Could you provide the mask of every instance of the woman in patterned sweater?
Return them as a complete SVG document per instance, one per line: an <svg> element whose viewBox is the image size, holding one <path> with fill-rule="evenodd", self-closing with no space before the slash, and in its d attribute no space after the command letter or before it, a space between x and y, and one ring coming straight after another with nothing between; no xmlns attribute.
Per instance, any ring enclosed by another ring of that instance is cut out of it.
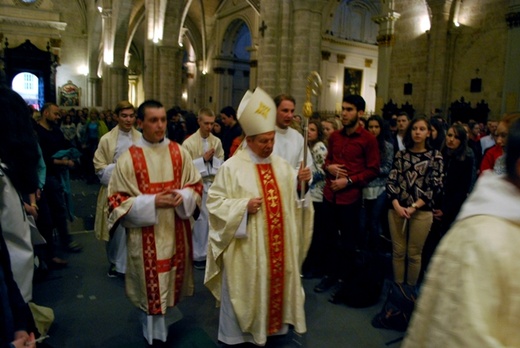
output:
<svg viewBox="0 0 520 348"><path fill-rule="evenodd" d="M423 247L433 221L432 209L435 201L442 192L443 178L443 159L441 153L437 150L431 149L428 141L431 134L431 126L427 118L422 115L413 119L407 129L403 139L406 149L396 153L393 165L386 184L387 193L391 204L388 215L393 252L393 262L394 280L399 283L406 283L410 285L416 285L421 267L421 255ZM405 263L407 253L407 268ZM408 241L406 230L408 230ZM404 227L407 221L408 226Z"/></svg>

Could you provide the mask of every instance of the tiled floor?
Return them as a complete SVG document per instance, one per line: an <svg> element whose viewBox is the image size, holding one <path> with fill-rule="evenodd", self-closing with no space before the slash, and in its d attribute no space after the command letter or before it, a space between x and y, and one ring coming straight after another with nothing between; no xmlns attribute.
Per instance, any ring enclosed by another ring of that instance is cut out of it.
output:
<svg viewBox="0 0 520 348"><path fill-rule="evenodd" d="M77 240L84 245L84 252L77 254L68 254L69 266L65 269L53 271L44 281L35 285L34 292L34 303L53 308L55 316L55 320L49 332L50 337L46 341L47 345L55 348L82 347L95 347L112 348L145 346L135 309L125 297L124 280L119 278L110 278L106 276L107 264L103 243L96 240L92 231L94 208L97 192L96 184L88 186L76 180L72 185L76 204L76 213L79 218L70 226ZM380 308L382 302L372 307L361 309L354 309L341 305L333 305L327 301L328 293L316 294L312 289L318 280L303 280L306 298L307 333L301 336L291 332L285 337L268 340L267 347L344 347L351 348L385 347L398 348L401 342L387 344L403 336L399 332L376 329L371 326L370 321ZM195 270L195 295L182 301L177 307L183 315L183 319L171 326L168 342L168 347L220 347L217 341L218 313L214 300L203 284L203 271Z"/></svg>

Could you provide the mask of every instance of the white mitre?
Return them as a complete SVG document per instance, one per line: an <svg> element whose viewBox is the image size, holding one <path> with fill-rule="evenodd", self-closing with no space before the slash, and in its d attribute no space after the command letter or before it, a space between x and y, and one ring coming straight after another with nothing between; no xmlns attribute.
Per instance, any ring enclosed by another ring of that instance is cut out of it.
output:
<svg viewBox="0 0 520 348"><path fill-rule="evenodd" d="M249 136L270 132L275 130L276 116L276 107L274 102L270 95L260 88L258 86L254 92L247 91L241 101L237 111L237 119L246 135Z"/></svg>

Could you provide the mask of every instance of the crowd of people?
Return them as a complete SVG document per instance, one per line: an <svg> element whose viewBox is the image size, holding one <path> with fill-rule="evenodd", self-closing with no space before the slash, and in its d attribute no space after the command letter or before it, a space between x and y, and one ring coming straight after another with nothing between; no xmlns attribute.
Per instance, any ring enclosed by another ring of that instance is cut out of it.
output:
<svg viewBox="0 0 520 348"><path fill-rule="evenodd" d="M118 102L113 111L94 109L63 110L51 102L32 114L20 96L5 87L0 94L4 100L0 175L2 183L0 292L2 296L1 346L34 346L37 332L27 303L31 300L35 255L47 267L67 267L66 252L81 252L82 246L71 238L67 221L74 215L70 194L70 176L100 185L95 218L95 236L106 244L109 277L124 277L127 296L140 311L145 343L159 347L167 341L168 326L179 318L173 314L176 303L194 291L192 268L205 269L205 283L220 305L218 340L227 346L248 342L264 346L269 336L285 334L290 328L304 334L306 326L301 278L319 279L313 290L318 293L330 292L330 303L362 307L378 302L383 284L383 269L373 272L362 263L373 263L372 267L385 267L366 255L391 254L394 282L418 288L424 281L424 297L405 343L415 347L428 335L427 318L434 314L438 291L465 294L451 298L453 306L465 306L465 323L475 328L504 311L503 320L520 317L520 311L489 304L484 310L495 311L474 318L471 297L483 298L452 277L467 269L472 249L458 256L452 245L466 243L485 253L481 247L492 241L480 229L474 241L469 235L473 222L488 204L484 198L497 196L490 187L500 187L510 205L502 210L492 206L488 213L506 221L504 229L518 231L520 165L518 157L520 113L506 114L499 122L450 124L440 115L411 117L402 111L386 120L377 115L365 115L365 100L357 94L343 97L340 115L322 118L316 112L308 121L295 114L296 100L286 93L273 98L260 88L247 92L237 109L226 105L218 114L206 107L194 114L175 106L167 110L158 100L147 100L137 107L126 101ZM519 342L506 321L503 326L494 325L471 342ZM500 293L500 287L473 283L486 281L486 276L467 277L478 290ZM487 254L480 261L491 270L507 262ZM449 327L437 320L433 326L438 334L454 339ZM30 227L38 230L47 243L34 247ZM508 249L507 240L517 238L505 231L497 247ZM460 267L449 265L452 275L445 275L442 269L450 258ZM518 293L508 288L513 304ZM20 149L22 156L13 156L12 148ZM366 283L367 273L378 280Z"/></svg>

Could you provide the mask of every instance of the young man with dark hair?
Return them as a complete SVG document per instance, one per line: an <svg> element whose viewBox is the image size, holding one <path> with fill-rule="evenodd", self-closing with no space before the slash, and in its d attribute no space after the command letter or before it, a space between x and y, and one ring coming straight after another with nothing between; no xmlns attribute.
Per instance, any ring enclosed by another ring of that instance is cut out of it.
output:
<svg viewBox="0 0 520 348"><path fill-rule="evenodd" d="M185 138L185 131L181 121L181 111L180 107L176 106L167 111L167 135L169 139L178 143L182 144Z"/></svg>
<svg viewBox="0 0 520 348"><path fill-rule="evenodd" d="M178 144L166 138L166 111L160 102L153 100L147 100L140 105L137 112L138 123L142 131L142 138L118 158L108 186L109 210L108 225L109 231L113 231L119 224L126 228L128 254L125 280L127 297L140 310L144 337L151 346L154 340L166 342L169 325L172 321L170 309L178 303L181 297L193 293L193 281L190 245L191 233L190 218L200 201L202 190L201 178L187 151Z"/></svg>
<svg viewBox="0 0 520 348"><path fill-rule="evenodd" d="M224 153L224 158L228 159L230 155L230 150L234 139L242 135L242 129L240 125L237 120L237 114L234 108L229 106L223 108L220 112L221 119L225 127L223 131L222 142Z"/></svg>
<svg viewBox="0 0 520 348"><path fill-rule="evenodd" d="M328 301L335 303L344 302L346 293L345 284L353 274L355 267L355 252L358 247L362 247L359 228L359 218L362 200L362 188L379 175L380 157L377 139L359 124L359 118L364 115L365 107L365 100L360 95L350 95L343 98L341 117L344 128L340 131L332 133L328 141L328 152L324 166L326 173L326 182L324 190L323 210L325 211L324 226L329 253L325 257L327 258L325 276L314 289L317 292L323 292L339 282L339 286Z"/></svg>
<svg viewBox="0 0 520 348"><path fill-rule="evenodd" d="M397 128L397 130L393 138L394 152L395 153L397 153L397 151L404 150L405 146L403 142L404 135L408 126L410 122L410 117L407 112L403 111L402 111L397 114L396 122Z"/></svg>

